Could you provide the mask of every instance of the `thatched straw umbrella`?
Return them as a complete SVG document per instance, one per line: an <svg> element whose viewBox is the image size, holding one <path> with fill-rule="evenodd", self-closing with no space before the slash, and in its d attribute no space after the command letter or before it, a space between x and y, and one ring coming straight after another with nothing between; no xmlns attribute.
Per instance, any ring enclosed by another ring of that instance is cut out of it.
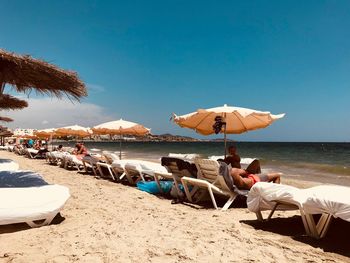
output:
<svg viewBox="0 0 350 263"><path fill-rule="evenodd" d="M79 100L80 97L87 96L87 92L84 83L80 80L75 72L63 70L55 66L44 61L32 58L29 56L23 56L8 52L4 50L0 49L0 94L3 94L4 90L6 84L12 85L15 90L19 92L29 92L33 89L39 93L53 95L60 98L65 95L69 98Z"/></svg>
<svg viewBox="0 0 350 263"><path fill-rule="evenodd" d="M10 95L4 94L0 96L0 109L7 109L11 110L20 109L24 108L28 106L28 103L25 101L12 96Z"/></svg>
<svg viewBox="0 0 350 263"><path fill-rule="evenodd" d="M9 128L0 125L0 145L4 145L5 141L4 139L5 137L9 137L13 135L13 133L9 130L7 129Z"/></svg>
<svg viewBox="0 0 350 263"><path fill-rule="evenodd" d="M12 122L13 120L13 119L6 117L1 117L0 115L0 121L7 122Z"/></svg>

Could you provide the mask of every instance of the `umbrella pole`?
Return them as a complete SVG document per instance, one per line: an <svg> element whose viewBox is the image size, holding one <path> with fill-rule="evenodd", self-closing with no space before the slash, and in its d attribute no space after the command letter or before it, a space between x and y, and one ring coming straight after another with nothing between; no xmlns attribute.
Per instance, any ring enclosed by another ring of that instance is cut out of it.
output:
<svg viewBox="0 0 350 263"><path fill-rule="evenodd" d="M224 113L224 150L225 148L224 153L224 158L226 158L227 149L227 145L226 130L226 113Z"/></svg>
<svg viewBox="0 0 350 263"><path fill-rule="evenodd" d="M225 144L227 144L226 133L226 125L225 123L224 130L224 150L225 148L224 153L224 158L226 158L227 149L227 145Z"/></svg>
<svg viewBox="0 0 350 263"><path fill-rule="evenodd" d="M119 157L121 161L122 158L122 135L120 131L120 154Z"/></svg>

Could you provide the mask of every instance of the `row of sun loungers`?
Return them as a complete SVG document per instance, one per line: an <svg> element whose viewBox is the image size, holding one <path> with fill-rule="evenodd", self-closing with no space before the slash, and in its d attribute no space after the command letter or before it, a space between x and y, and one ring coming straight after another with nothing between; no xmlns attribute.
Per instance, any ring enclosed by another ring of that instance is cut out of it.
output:
<svg viewBox="0 0 350 263"><path fill-rule="evenodd" d="M162 193L161 180L168 180L173 181L177 196L190 202L200 201L203 194L208 193L214 208L219 209L216 198L217 194L227 199L221 210L227 210L239 194L247 197L247 205L249 210L256 213L258 220L263 221L262 211L271 210L267 220L271 218L275 210L299 210L305 230L308 235L315 238L321 238L325 236L333 217L338 217L350 222L350 188L346 187L331 185L318 186L306 189L301 189L286 185L259 182L254 185L250 191L240 190L232 184L228 184L224 177L220 173L220 165L216 160L202 159L196 158L192 163L179 158L169 157L163 157L160 163L130 159L120 160L116 153L104 152L100 155L89 155L80 160L68 153L60 152L51 152L46 154L48 162L59 165L67 169L76 169L80 171L91 172L96 176L105 177L117 182L126 182L134 186L137 182L151 180L156 182L160 193ZM321 214L320 218L316 223L313 214ZM184 192L179 188L183 185Z"/></svg>

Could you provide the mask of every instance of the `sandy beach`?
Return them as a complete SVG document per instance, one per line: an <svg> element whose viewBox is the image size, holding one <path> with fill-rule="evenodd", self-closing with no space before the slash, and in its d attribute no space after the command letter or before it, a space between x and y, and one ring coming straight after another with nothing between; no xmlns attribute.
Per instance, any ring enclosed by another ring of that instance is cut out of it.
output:
<svg viewBox="0 0 350 263"><path fill-rule="evenodd" d="M132 187L72 171L68 171L58 167L47 164L45 160L32 160L7 152L1 151L0 158L9 158L19 163L20 169L38 171L50 184L60 184L69 187L71 196L64 208L51 225L33 229L24 224L0 226L0 262L350 262L350 224L341 220L334 220L326 238L317 241L305 235L300 216L297 211L277 212L274 219L266 223L257 223L255 214L250 212L238 202L226 212L214 210L210 204L203 206L184 204L171 204L171 200L149 194ZM318 183L300 181L284 178L283 182L300 187L308 187Z"/></svg>

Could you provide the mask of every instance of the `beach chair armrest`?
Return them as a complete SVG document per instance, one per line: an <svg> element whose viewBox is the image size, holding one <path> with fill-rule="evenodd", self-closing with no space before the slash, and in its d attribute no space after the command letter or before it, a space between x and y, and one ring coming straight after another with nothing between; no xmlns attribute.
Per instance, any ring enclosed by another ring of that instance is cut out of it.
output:
<svg viewBox="0 0 350 263"><path fill-rule="evenodd" d="M164 172L155 172L154 175L155 176L167 179L171 179L172 181L173 177L172 173Z"/></svg>

